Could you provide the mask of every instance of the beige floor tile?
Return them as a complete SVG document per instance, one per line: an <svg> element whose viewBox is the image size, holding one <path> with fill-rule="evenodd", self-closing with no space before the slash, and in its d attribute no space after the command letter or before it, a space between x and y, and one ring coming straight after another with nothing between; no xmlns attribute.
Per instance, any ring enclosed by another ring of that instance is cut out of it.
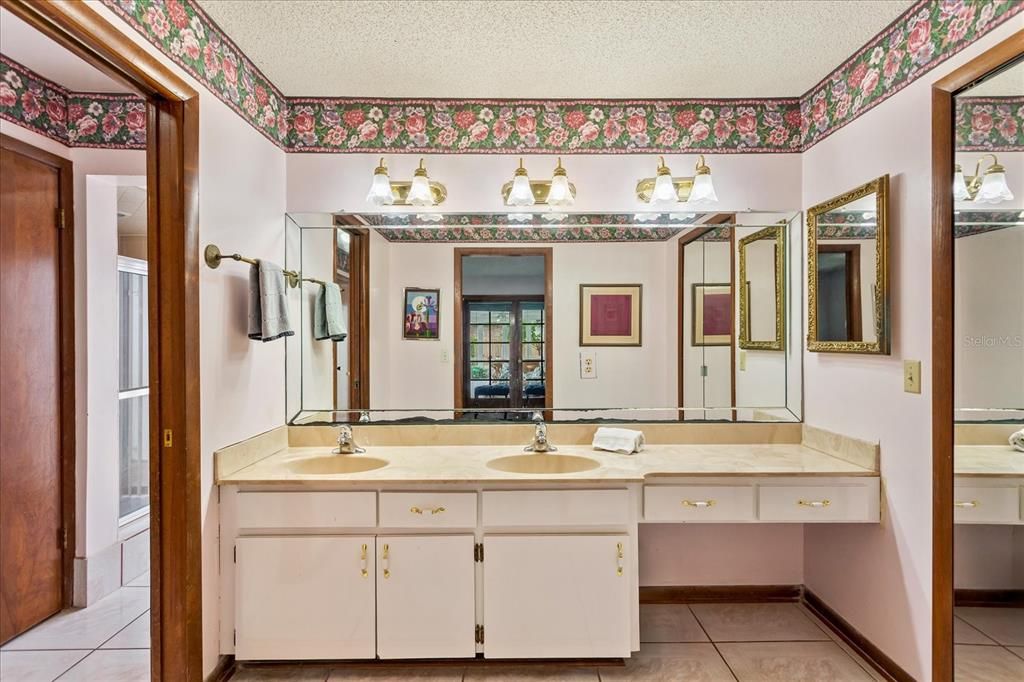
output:
<svg viewBox="0 0 1024 682"><path fill-rule="evenodd" d="M1008 647L1009 650L1020 658L1024 659L1024 647Z"/></svg>
<svg viewBox="0 0 1024 682"><path fill-rule="evenodd" d="M997 643L985 635L967 622L958 617L954 617L954 644L984 645L997 645Z"/></svg>
<svg viewBox="0 0 1024 682"><path fill-rule="evenodd" d="M964 645L956 645L954 649L955 673L956 682L1018 682L1024 678L1024 659L1019 658L1005 648L988 646Z"/></svg>
<svg viewBox="0 0 1024 682"><path fill-rule="evenodd" d="M6 651L0 652L0 679L4 682L51 682L91 652L87 650L70 650L66 651Z"/></svg>
<svg viewBox="0 0 1024 682"><path fill-rule="evenodd" d="M4 645L2 651L50 649L95 649L134 620L149 608L149 590L133 588L122 588L85 609L73 609L64 611Z"/></svg>
<svg viewBox="0 0 1024 682"><path fill-rule="evenodd" d="M319 666L305 666L301 665L247 668L243 663L230 678L231 682L324 682L328 677L330 671L327 667Z"/></svg>
<svg viewBox="0 0 1024 682"><path fill-rule="evenodd" d="M814 622L828 635L829 639L835 643L848 655L876 682L886 682L886 678L877 671L845 642L825 623L812 612L800 603L801 611L806 615Z"/></svg>
<svg viewBox="0 0 1024 682"><path fill-rule="evenodd" d="M693 604L691 609L713 642L758 641L829 641L829 636L794 603L776 604Z"/></svg>
<svg viewBox="0 0 1024 682"><path fill-rule="evenodd" d="M718 649L740 682L856 682L873 680L866 671L833 641L821 642L739 642L719 644Z"/></svg>
<svg viewBox="0 0 1024 682"><path fill-rule="evenodd" d="M555 665L548 666L528 666L490 667L486 666L467 668L463 679L467 682L600 682L596 669L579 667L567 667Z"/></svg>
<svg viewBox="0 0 1024 682"><path fill-rule="evenodd" d="M1024 646L1024 608L959 607L955 609L955 614L990 638L1001 644L1009 646Z"/></svg>
<svg viewBox="0 0 1024 682"><path fill-rule="evenodd" d="M602 682L677 682L684 680L688 682L732 682L736 679L711 643L650 643L643 644L640 651L627 660L625 667L599 667L600 678Z"/></svg>
<svg viewBox="0 0 1024 682"><path fill-rule="evenodd" d="M442 668L431 666L411 666L407 668L389 667L379 669L357 668L345 668L332 670L328 678L330 682L438 682L460 682L463 678L463 671L462 667Z"/></svg>
<svg viewBox="0 0 1024 682"><path fill-rule="evenodd" d="M640 642L708 642L708 638L688 606L684 604L641 604L640 609Z"/></svg>
<svg viewBox="0 0 1024 682"><path fill-rule="evenodd" d="M150 678L150 651L141 649L129 650L98 650L93 652L59 678L61 682L135 682L148 682Z"/></svg>
<svg viewBox="0 0 1024 682"><path fill-rule="evenodd" d="M101 649L149 649L151 644L150 629L150 613L148 610L102 645Z"/></svg>

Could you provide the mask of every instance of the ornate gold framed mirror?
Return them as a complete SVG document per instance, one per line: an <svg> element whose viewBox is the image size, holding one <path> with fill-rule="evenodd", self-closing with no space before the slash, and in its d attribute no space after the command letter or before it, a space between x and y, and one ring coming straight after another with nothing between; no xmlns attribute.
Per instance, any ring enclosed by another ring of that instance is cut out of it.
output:
<svg viewBox="0 0 1024 682"><path fill-rule="evenodd" d="M888 263L889 234L888 215L889 176L885 175L810 209L807 216L808 268L808 333L807 346L809 351L878 354L889 354L891 344Z"/></svg>
<svg viewBox="0 0 1024 682"><path fill-rule="evenodd" d="M767 227L739 240L739 268L741 285L739 291L740 325L739 348L747 350L784 351L784 309L785 235L782 225Z"/></svg>

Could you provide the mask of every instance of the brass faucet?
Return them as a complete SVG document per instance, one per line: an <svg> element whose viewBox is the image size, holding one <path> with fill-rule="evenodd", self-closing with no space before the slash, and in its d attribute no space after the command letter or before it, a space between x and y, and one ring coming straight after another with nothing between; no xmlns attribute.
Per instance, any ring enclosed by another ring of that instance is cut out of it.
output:
<svg viewBox="0 0 1024 682"><path fill-rule="evenodd" d="M524 448L524 452L544 453L557 451L557 447L549 442L547 436L547 427L540 412L534 413L535 429L534 437L532 442Z"/></svg>
<svg viewBox="0 0 1024 682"><path fill-rule="evenodd" d="M334 454L357 454L366 452L365 448L360 447L355 442L351 426L344 425L339 428L337 441L338 447L331 452Z"/></svg>

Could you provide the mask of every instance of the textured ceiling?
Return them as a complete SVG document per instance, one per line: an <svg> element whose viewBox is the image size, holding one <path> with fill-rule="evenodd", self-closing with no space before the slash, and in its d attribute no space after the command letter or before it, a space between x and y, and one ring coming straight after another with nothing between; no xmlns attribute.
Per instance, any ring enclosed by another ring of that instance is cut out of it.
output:
<svg viewBox="0 0 1024 682"><path fill-rule="evenodd" d="M648 1L448 0L264 0L255 8L251 0L199 0L200 5L287 96L483 98L648 98L790 97L802 95L912 4L911 0Z"/></svg>
<svg viewBox="0 0 1024 682"><path fill-rule="evenodd" d="M0 9L0 50L4 55L69 90L79 92L127 93L131 89L109 77L5 9Z"/></svg>
<svg viewBox="0 0 1024 682"><path fill-rule="evenodd" d="M989 77L973 87L964 91L961 95L970 97L993 96L1024 96L1024 60L1021 60L993 76Z"/></svg>

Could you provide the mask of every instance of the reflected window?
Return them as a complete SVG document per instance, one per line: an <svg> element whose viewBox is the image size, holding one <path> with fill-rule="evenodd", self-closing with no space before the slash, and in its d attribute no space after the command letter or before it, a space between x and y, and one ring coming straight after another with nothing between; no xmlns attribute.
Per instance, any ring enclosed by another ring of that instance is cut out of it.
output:
<svg viewBox="0 0 1024 682"><path fill-rule="evenodd" d="M119 327L118 359L119 375L119 517L121 525L149 513L149 391L148 344L148 270L146 261L123 257L118 258L118 305Z"/></svg>

